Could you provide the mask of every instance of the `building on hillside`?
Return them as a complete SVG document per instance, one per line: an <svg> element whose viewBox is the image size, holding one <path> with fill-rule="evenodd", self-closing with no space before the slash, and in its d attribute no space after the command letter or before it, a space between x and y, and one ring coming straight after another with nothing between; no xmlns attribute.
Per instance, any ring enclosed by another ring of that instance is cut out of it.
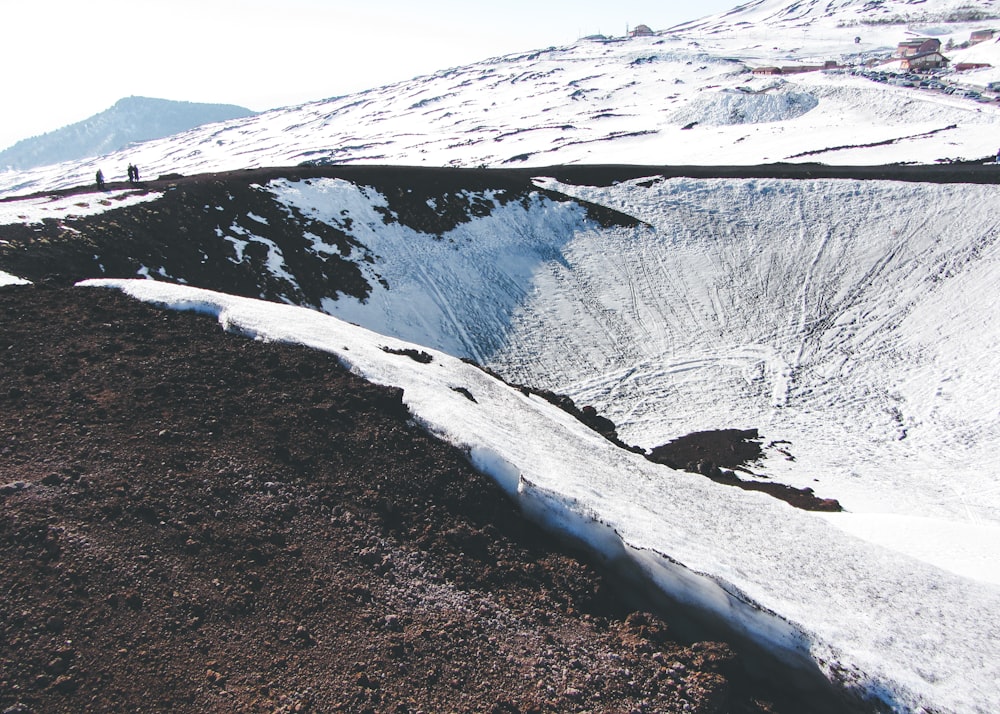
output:
<svg viewBox="0 0 1000 714"><path fill-rule="evenodd" d="M900 69L907 71L917 71L944 68L951 62L938 51L932 51L903 57L900 61Z"/></svg>
<svg viewBox="0 0 1000 714"><path fill-rule="evenodd" d="M972 32L969 40L970 44L976 44L993 39L998 33L992 29L983 29L981 30L977 30Z"/></svg>
<svg viewBox="0 0 1000 714"><path fill-rule="evenodd" d="M940 51L941 47L940 40L933 38L918 38L900 42L897 49L896 56L903 58L926 54Z"/></svg>
<svg viewBox="0 0 1000 714"><path fill-rule="evenodd" d="M953 69L960 72L969 70L989 68L993 66L988 63L964 62L954 64Z"/></svg>
<svg viewBox="0 0 1000 714"><path fill-rule="evenodd" d="M654 36L655 33L648 26L644 24L639 24L632 30L628 33L630 37L643 37Z"/></svg>
<svg viewBox="0 0 1000 714"><path fill-rule="evenodd" d="M822 65L809 65L787 66L780 67L772 66L759 67L752 70L752 74L760 76L788 75L827 70L836 69L841 66L835 61L829 60Z"/></svg>

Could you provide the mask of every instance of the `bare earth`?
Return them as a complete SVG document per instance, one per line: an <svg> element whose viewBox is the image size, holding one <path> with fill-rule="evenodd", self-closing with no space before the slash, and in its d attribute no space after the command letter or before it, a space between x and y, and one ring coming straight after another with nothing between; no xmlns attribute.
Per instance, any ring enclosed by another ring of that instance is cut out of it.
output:
<svg viewBox="0 0 1000 714"><path fill-rule="evenodd" d="M842 711L832 696L797 693L781 681L756 681L744 673L753 658L716 641L681 642L660 616L646 612L590 564L523 520L494 484L471 469L462 454L411 425L399 392L375 387L346 372L330 355L292 346L260 343L224 333L210 317L158 310L104 289L0 287L0 588L0 712L328 712L771 712Z"/></svg>

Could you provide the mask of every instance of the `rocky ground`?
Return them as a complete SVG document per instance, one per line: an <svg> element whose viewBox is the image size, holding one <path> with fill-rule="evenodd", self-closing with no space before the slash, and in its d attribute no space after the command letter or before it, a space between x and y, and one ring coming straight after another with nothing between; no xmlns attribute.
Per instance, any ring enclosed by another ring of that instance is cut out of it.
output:
<svg viewBox="0 0 1000 714"><path fill-rule="evenodd" d="M643 611L593 566L526 522L490 481L471 469L462 454L411 425L399 392L373 386L344 371L332 356L293 346L255 342L223 333L210 317L159 310L106 290L36 286L0 287L0 514L0 712L291 712L791 712L840 710L829 697L796 695L785 683L752 680L744 671L752 658L719 641L679 641L660 615Z"/></svg>

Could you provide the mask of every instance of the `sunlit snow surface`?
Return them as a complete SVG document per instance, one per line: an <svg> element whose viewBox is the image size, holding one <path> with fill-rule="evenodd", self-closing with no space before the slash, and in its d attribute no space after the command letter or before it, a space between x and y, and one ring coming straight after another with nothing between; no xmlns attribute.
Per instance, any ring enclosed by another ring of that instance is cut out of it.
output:
<svg viewBox="0 0 1000 714"><path fill-rule="evenodd" d="M992 456L1000 447L1000 327L991 297L1000 278L998 255L1000 187L840 180L817 181L660 179L652 177L598 189L537 179L539 186L620 211L642 221L638 228L603 228L587 220L580 206L535 197L528 206L508 203L437 238L380 219L386 200L375 191L339 179L270 183L267 189L289 206L342 229L379 256L371 269L373 292L364 304L346 297L324 304L325 311L370 329L484 363L513 381L566 393L580 404L593 404L615 421L624 440L649 449L696 430L757 427L768 449L754 473L838 499L851 514L828 516L832 524L968 577L1000 584L1000 470Z"/></svg>
<svg viewBox="0 0 1000 714"><path fill-rule="evenodd" d="M503 347L511 315L528 296L536 268L559 256L560 245L587 224L582 206L573 202L559 203L534 195L527 206L515 201L501 206L491 194L478 197L493 204L490 214L459 225L441 237L433 237L398 223L384 221L381 211L387 208L386 198L373 189L337 179L315 179L307 182L271 181L266 188L281 202L310 218L336 226L379 256L375 265L360 265L367 273L373 291L363 305L351 298L329 299L322 305L325 312L385 334L436 347L452 354L468 356L481 362Z"/></svg>
<svg viewBox="0 0 1000 714"><path fill-rule="evenodd" d="M650 448L692 431L726 427L759 428L766 441L779 441L758 472L839 500L854 513L884 513L915 520L887 519L884 535L868 520L830 516L832 521L965 574L1000 583L1000 470L993 456L1000 446L1000 361L1000 325L991 296L1000 282L1000 188L993 186L907 184L887 182L672 179L631 182L608 188L569 187L542 180L542 185L629 212L649 225L632 231L595 231L578 237L563 250L565 261L537 273L533 297L518 310L506 346L490 362L518 381L543 383L584 403L593 403L615 421L624 440ZM954 527L964 529L975 552L967 559L928 535L947 535ZM904 524L924 530L925 538L901 539L893 534Z"/></svg>
<svg viewBox="0 0 1000 714"><path fill-rule="evenodd" d="M352 370L378 383L399 386L416 419L431 431L467 451L473 462L489 473L532 514L589 542L608 557L632 559L660 586L777 651L790 662L813 661L830 677L847 683L902 709L933 708L948 711L995 711L1000 705L1000 627L994 614L1000 609L1000 588L966 579L845 535L819 517L790 508L776 499L715 484L696 475L670 471L615 447L550 404L507 387L460 360L432 350L434 360L427 365L383 350L408 345L310 310L149 281L88 281L89 285L118 287L138 298L166 306L215 314L224 328L260 339L289 341L333 352ZM466 388L476 400L469 400L453 388Z"/></svg>
<svg viewBox="0 0 1000 714"><path fill-rule="evenodd" d="M903 25L843 27L833 17L807 27L766 25L723 30L705 27L656 37L592 41L496 58L387 86L200 128L101 157L22 172L0 173L0 193L21 193L90 183L99 167L110 180L124 180L127 163L139 164L145 178L308 162L448 166L536 167L572 163L603 163L720 165L815 161L836 165L978 159L995 155L1000 134L1000 105L915 88L892 86L842 72L770 76L753 76L752 67L837 61L859 64L870 55L886 57L912 30ZM1000 44L967 49L970 58L1000 66ZM948 26L946 38L965 40L975 24ZM993 76L987 71L969 82L982 86Z"/></svg>
<svg viewBox="0 0 1000 714"><path fill-rule="evenodd" d="M0 286L9 285L15 285L28 284L31 282L0 270Z"/></svg>
<svg viewBox="0 0 1000 714"><path fill-rule="evenodd" d="M29 224L40 223L47 219L61 219L99 214L113 209L157 200L162 194L158 192L147 192L139 190L122 190L64 196L46 196L9 202L0 202L0 225L24 223Z"/></svg>

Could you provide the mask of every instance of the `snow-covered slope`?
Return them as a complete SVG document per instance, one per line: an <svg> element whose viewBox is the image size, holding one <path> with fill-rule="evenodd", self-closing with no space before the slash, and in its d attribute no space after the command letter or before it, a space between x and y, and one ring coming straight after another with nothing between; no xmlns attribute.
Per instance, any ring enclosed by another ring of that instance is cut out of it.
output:
<svg viewBox="0 0 1000 714"><path fill-rule="evenodd" d="M963 46L967 44L973 31L1000 27L1000 1L991 0L758 0L740 5L731 11L689 22L670 29L663 35L695 39L701 51L738 57L755 67L822 63L829 60L854 68L870 64L884 69L883 62L896 54L899 42L919 38L937 38L953 66L970 58ZM1000 66L1000 57L993 41L970 50L977 60ZM963 73L945 72L944 79L962 84L967 80ZM896 108L897 102L891 93L886 98L890 109ZM900 96L913 96L912 91Z"/></svg>
<svg viewBox="0 0 1000 714"><path fill-rule="evenodd" d="M655 179L590 189L544 182L546 186L622 210L644 221L642 228L583 233L561 248L562 259L536 272L532 297L515 314L505 348L492 356L490 364L517 381L545 385L597 406L617 423L625 440L650 448L691 431L724 427L759 428L766 440L778 442L759 472L840 500L852 514L831 521L947 568L1000 583L1000 492L991 454L1000 446L1000 376L994 356L1000 344L1000 323L988 297L1000 280L1000 188L993 186L940 186L844 181L707 181ZM899 528L922 537L900 538Z"/></svg>
<svg viewBox="0 0 1000 714"><path fill-rule="evenodd" d="M938 24L930 26L883 24L856 26L843 19L871 11L866 4L828 3L838 11L819 16L818 4L750 3L739 12L651 37L581 40L572 46L508 55L391 85L199 129L91 160L31 171L0 174L0 193L21 192L89 183L99 167L110 178L123 177L128 162L138 163L145 177L314 162L456 166L539 166L573 163L696 164L751 164L790 161L816 161L833 164L872 164L985 158L995 154L1000 105L919 88L890 86L842 70L778 76L754 76L752 67L833 61L855 66L872 57L889 57L899 41L927 32L943 40L963 41L982 23ZM807 26L772 21L771 13L789 14L793 7L817 21ZM946 0L913 5L922 12L951 7Z"/></svg>
<svg viewBox="0 0 1000 714"><path fill-rule="evenodd" d="M127 289L148 299L220 313L223 323L265 338L290 339L336 351L366 376L403 387L418 419L457 444L542 518L641 568L664 589L786 657L903 711L1000 711L998 606L1000 602L1000 469L992 457L1000 446L1000 322L991 301L1000 277L1000 190L997 186L879 181L661 178L652 167L644 179L571 184L538 174L534 187L469 184L387 169L379 185L356 177L257 173L237 188L231 176L163 183L163 194L117 193L3 203L3 215L23 224L3 237L4 270L14 274L22 246L73 246L74 266L89 275L136 275L205 286L224 279L243 293L316 308L309 312L153 283L131 284ZM700 163L825 162L836 164L981 159L996 152L997 107L936 92L880 84L846 73L753 78L749 65L892 51L900 38L924 34L965 39L973 24L849 24L845 18L860 8L941 13L956 5L939 2L798 3L808 29L788 19L792 3L748 3L722 24L683 29L662 37L593 42L493 60L378 89L193 131L94 162L0 176L0 190L17 191L89 182L94 170L136 161L145 175L306 163L544 166L564 162ZM809 488L846 506L845 514L809 515L771 499L657 467L594 436L562 414L438 353L426 367L376 349L396 338L483 363L511 380L564 393L611 416L624 440L648 448L699 429L759 428L767 449L755 477ZM117 208L90 225L70 215ZM321 311L381 333L374 337L323 315ZM594 219L593 204L615 210L615 220ZM764 21L779 10L787 20Z"/></svg>
<svg viewBox="0 0 1000 714"><path fill-rule="evenodd" d="M941 23L980 22L1000 18L1000 2L996 0L864 0L753 0L741 4L727 12L682 24L671 30L710 32L750 25L777 27L804 28L823 26L858 27L884 25L902 25L918 23Z"/></svg>
<svg viewBox="0 0 1000 714"><path fill-rule="evenodd" d="M4 270L38 280L51 273L54 254L76 275L140 275L310 306L388 335L482 362L513 381L565 393L613 418L626 442L650 449L694 431L725 428L759 429L769 447L754 473L839 500L850 513L828 517L845 530L968 577L1000 584L1000 489L992 454L1000 445L1000 370L994 357L1000 342L1000 325L988 299L1000 277L1000 189L994 185L904 183L854 180L664 179L655 176L591 187L538 178L536 187L508 176L412 174L412 189L381 171L368 174L380 187L341 178L273 179L244 186L209 181L152 195L106 194L112 201L26 199L2 204L4 214L46 224L15 231L0 249ZM105 220L60 218L59 212L79 214L118 206Z"/></svg>
<svg viewBox="0 0 1000 714"><path fill-rule="evenodd" d="M651 179L586 188L539 179L540 186L637 218L637 227L599 225L573 201L496 205L486 214L435 237L382 220L386 198L345 181L273 182L266 187L288 208L339 227L379 258L365 268L372 289L363 303L348 296L322 302L323 310L372 329L485 363L514 381L559 391L612 417L626 441L650 449L694 430L757 427L773 446L757 473L840 500L851 515L829 517L839 526L966 576L1000 584L1000 492L991 455L1000 445L1000 370L993 356L1000 345L1000 327L987 299L1000 278L1000 190L995 186L907 184L893 182Z"/></svg>
<svg viewBox="0 0 1000 714"><path fill-rule="evenodd" d="M803 680L816 670L864 698L901 711L989 712L1000 708L1000 633L995 616L1000 600L999 589L971 581L843 535L822 520L762 495L748 494L692 475L667 470L614 446L549 403L501 384L478 369L434 350L429 362L418 362L396 352L413 347L307 309L261 302L162 283L131 281L93 284L119 286L139 298L173 307L215 313L224 327L260 339L287 340L336 353L352 370L374 381L403 388L405 403L429 430L466 450L475 464L488 473L535 518L591 546L616 566L638 568L658 587L711 618L727 623L732 631L765 646L802 672Z"/></svg>

